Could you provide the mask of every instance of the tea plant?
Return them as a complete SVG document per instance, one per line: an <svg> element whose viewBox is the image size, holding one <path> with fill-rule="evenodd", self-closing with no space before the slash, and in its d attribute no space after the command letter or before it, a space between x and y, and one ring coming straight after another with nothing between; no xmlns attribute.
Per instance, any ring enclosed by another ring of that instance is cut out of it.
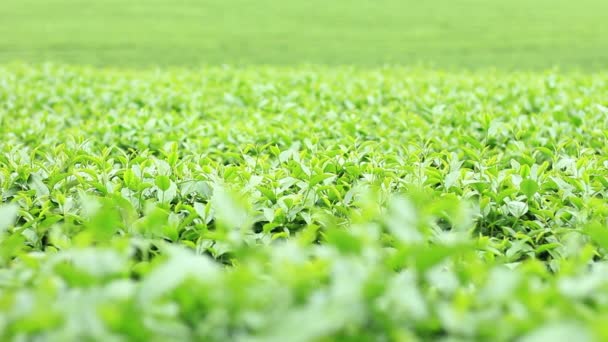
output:
<svg viewBox="0 0 608 342"><path fill-rule="evenodd" d="M553 339L600 340L608 338L608 289L607 172L608 74L475 72L445 73L437 71L394 68L367 70L344 68L208 68L199 70L133 71L69 67L12 65L0 68L0 332L1 340L101 340L318 341L341 340L508 340L541 341Z"/></svg>

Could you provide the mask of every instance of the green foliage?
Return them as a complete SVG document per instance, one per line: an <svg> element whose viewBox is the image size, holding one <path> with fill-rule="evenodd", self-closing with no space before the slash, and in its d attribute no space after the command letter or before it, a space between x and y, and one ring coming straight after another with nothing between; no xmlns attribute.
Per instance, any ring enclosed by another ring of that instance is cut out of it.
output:
<svg viewBox="0 0 608 342"><path fill-rule="evenodd" d="M0 70L0 340L95 340L318 341L341 340L514 340L537 341L564 338L580 341L608 339L608 285L607 180L608 74L482 72L451 73L395 68L364 70L348 68L212 68L199 71L117 71L47 65L39 67L14 65Z"/></svg>
<svg viewBox="0 0 608 342"><path fill-rule="evenodd" d="M460 0L332 0L283 1L279 0L98 0L83 5L76 0L1 0L0 8L0 63L19 61L33 63L52 62L108 66L126 66L138 68L144 66L256 65L296 65L309 64L376 66L387 64L410 65L422 63L443 68L481 68L496 67L523 70L557 67L570 69L603 70L608 66L608 26L606 22L608 2L604 0ZM239 98L226 94L226 100L239 104Z"/></svg>

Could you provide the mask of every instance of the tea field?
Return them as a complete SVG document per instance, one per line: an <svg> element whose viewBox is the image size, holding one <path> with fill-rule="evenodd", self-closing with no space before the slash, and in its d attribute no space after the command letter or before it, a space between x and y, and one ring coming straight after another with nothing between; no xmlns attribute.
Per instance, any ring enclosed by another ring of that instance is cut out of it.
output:
<svg viewBox="0 0 608 342"><path fill-rule="evenodd" d="M415 68L267 67L138 70L14 64L0 66L0 339L4 341L156 341L179 340L222 341L383 341L444 340L594 341L608 339L608 208L605 201L608 194L608 74L564 72L441 71Z"/></svg>
<svg viewBox="0 0 608 342"><path fill-rule="evenodd" d="M569 69L600 70L608 67L608 1L602 0L424 0L309 0L305 1L251 0L1 0L0 5L0 63L19 61L34 63L48 62L103 66L124 66L143 69L150 66L251 65L279 65L290 66L304 64L379 66L386 64L431 66L454 69L483 69L495 67L519 70L542 70L556 66Z"/></svg>

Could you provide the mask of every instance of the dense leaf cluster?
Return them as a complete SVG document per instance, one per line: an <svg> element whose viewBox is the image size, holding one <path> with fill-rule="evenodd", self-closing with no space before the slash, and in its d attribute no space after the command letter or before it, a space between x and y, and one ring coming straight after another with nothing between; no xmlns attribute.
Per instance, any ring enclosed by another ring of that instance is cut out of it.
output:
<svg viewBox="0 0 608 342"><path fill-rule="evenodd" d="M513 340L540 341L564 338L579 341L608 338L608 282L607 179L608 75L491 72L459 73L394 68L371 70L305 67L142 71L106 70L46 65L37 67L16 65L0 67L0 340L101 340L319 341L340 340Z"/></svg>

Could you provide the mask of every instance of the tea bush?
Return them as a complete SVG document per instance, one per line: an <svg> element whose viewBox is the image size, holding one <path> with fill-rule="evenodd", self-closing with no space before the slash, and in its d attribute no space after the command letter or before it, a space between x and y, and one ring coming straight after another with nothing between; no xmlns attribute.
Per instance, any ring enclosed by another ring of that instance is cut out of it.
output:
<svg viewBox="0 0 608 342"><path fill-rule="evenodd" d="M607 180L608 74L477 71L461 73L402 68L375 69L300 67L207 68L196 70L135 71L57 66L0 66L0 339L20 341L132 341L199 340L212 341L449 340L602 340L608 338L608 281Z"/></svg>

